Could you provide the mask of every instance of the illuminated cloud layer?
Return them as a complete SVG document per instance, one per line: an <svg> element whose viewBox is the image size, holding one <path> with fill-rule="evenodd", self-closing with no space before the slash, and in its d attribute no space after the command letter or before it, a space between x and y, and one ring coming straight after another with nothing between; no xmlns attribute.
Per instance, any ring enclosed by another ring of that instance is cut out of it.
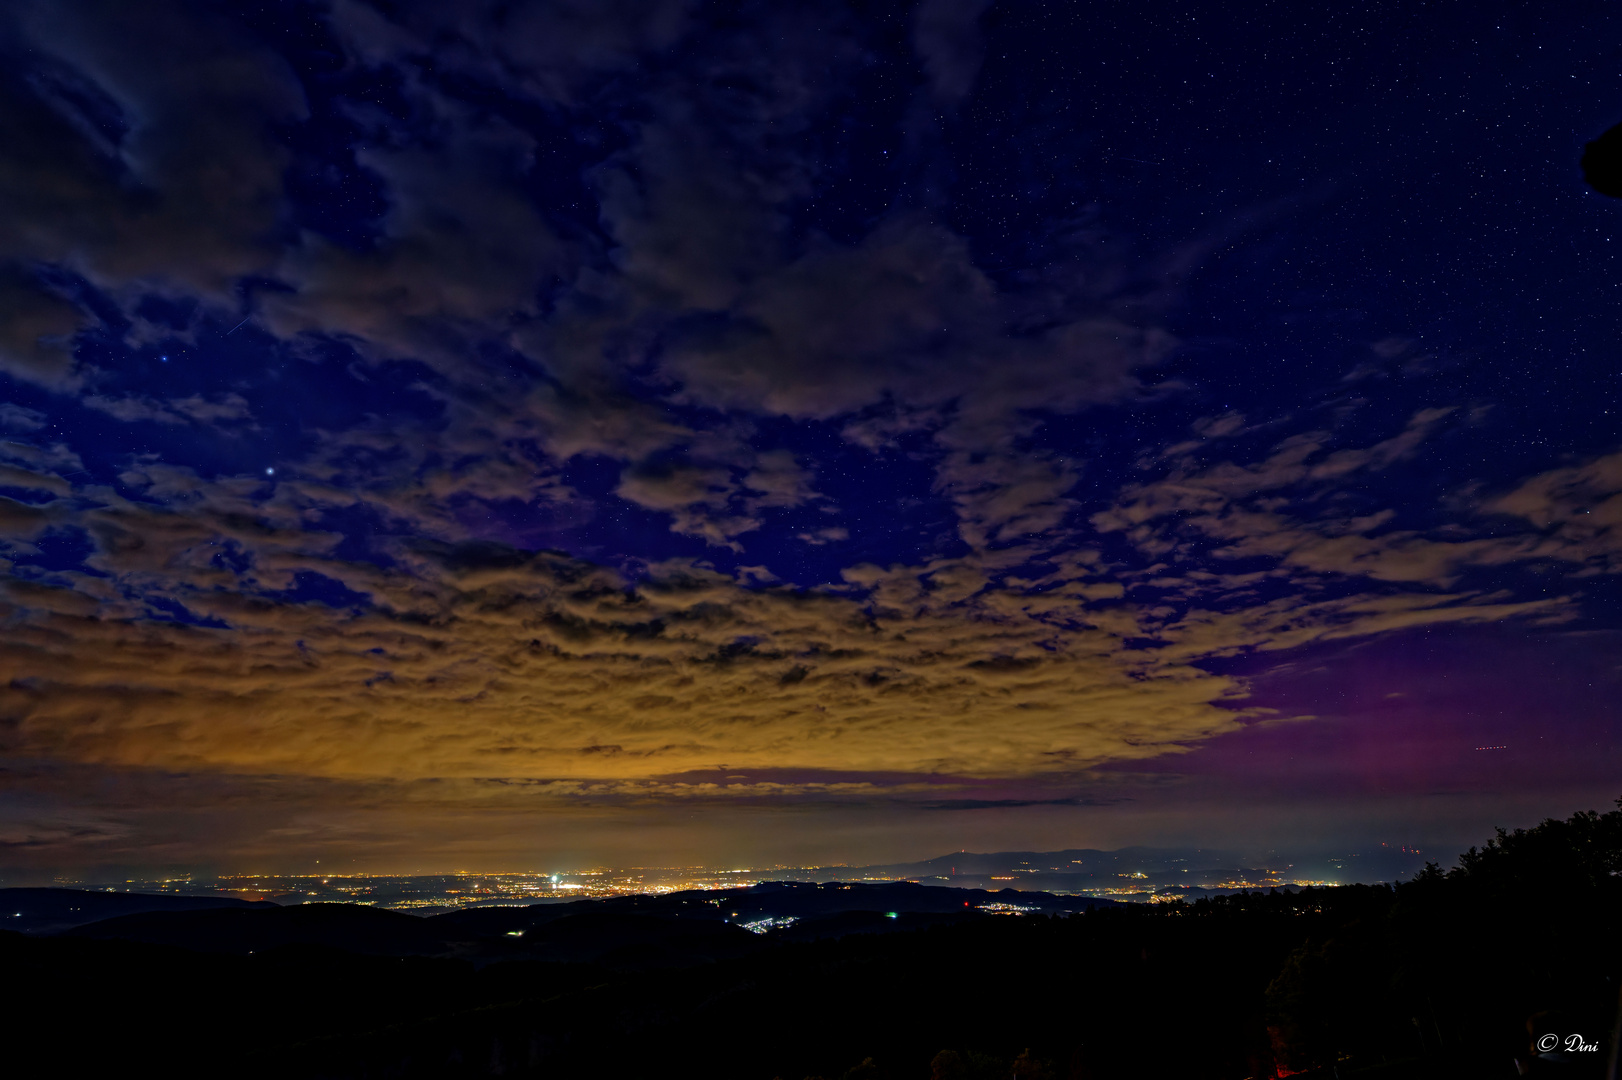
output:
<svg viewBox="0 0 1622 1080"><path fill-rule="evenodd" d="M1046 139L1003 49L1020 17L984 3L937 0L880 19L839 8L752 9L728 21L695 2L331 4L242 18L175 2L135 6L91 2L11 5L0 106L0 569L0 754L12 783L0 845L23 864L118 860L162 831L174 860L300 850L360 805L377 816L364 842L393 845L425 820L477 847L512 824L716 804L883 812L883 806L1080 805L1131 798L1109 777L1304 713L1247 700L1252 678L1222 662L1458 624L1556 635L1594 627L1596 594L1622 566L1622 456L1604 431L1504 457L1509 398L1457 381L1467 344L1426 344L1365 319L1334 361L1286 394L1211 343L1222 336L1194 313L1203 275L1241 249L1262 258L1337 195L1264 190L1190 211L1171 195L1060 197L1062 173L1132 169L1130 149L1075 145L1049 178L987 189L963 146L1004 122ZM260 807L254 827L203 823L242 801ZM1027 218L974 219L1000 198L1028 198ZM1133 228L1163 204L1177 228ZM167 799L184 828L141 816Z"/></svg>

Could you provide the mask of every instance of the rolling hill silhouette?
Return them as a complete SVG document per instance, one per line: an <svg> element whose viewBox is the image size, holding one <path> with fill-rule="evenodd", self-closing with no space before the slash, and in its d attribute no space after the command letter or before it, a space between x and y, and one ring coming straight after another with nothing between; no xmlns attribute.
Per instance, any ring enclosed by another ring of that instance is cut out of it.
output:
<svg viewBox="0 0 1622 1080"><path fill-rule="evenodd" d="M223 908L195 911L152 911L115 917L65 931L66 936L131 941L184 948L202 952L246 955L293 945L322 946L368 955L431 956L453 954L461 943L445 937L427 919L359 905L318 903L283 907L274 904L250 908Z"/></svg>
<svg viewBox="0 0 1622 1080"><path fill-rule="evenodd" d="M62 888L0 888L0 929L35 934L55 933L74 927L117 917L152 912L191 912L216 909L264 909L278 906L267 901L249 901L228 897L206 896L178 896L77 890Z"/></svg>

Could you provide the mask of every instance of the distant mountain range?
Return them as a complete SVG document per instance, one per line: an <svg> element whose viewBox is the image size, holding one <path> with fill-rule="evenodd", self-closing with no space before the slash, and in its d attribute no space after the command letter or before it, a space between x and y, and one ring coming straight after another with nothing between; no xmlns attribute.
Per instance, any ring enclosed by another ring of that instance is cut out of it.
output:
<svg viewBox="0 0 1622 1080"><path fill-rule="evenodd" d="M1116 850L1076 849L1048 852L1027 851L949 854L920 862L864 866L810 867L771 872L769 878L815 881L854 880L911 880L926 884L979 889L1014 888L1139 900L1171 894L1192 898L1249 889L1315 884L1392 881L1408 878L1424 866L1422 853L1404 848L1383 848L1337 856L1273 856L1261 866L1230 851L1192 848L1130 847Z"/></svg>

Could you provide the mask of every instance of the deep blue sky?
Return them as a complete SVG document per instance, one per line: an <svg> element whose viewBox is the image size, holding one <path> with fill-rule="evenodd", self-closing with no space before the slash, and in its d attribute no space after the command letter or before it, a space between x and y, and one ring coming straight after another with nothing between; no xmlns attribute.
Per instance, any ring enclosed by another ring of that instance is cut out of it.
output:
<svg viewBox="0 0 1622 1080"><path fill-rule="evenodd" d="M0 29L0 536L5 541L0 839L9 866L300 866L324 852L391 870L542 858L866 860L924 857L944 846L1073 847L1156 841L1296 846L1457 840L1614 797L1622 727L1611 686L1622 539L1617 202L1584 186L1582 146L1622 118L1616 15L1603 4L1087 5L941 0L915 4L345 3L14 4Z"/></svg>

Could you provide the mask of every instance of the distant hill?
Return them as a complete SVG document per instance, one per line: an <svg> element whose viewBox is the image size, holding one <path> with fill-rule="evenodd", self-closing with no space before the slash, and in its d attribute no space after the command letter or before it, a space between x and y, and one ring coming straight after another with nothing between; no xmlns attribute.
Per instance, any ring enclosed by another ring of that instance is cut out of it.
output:
<svg viewBox="0 0 1622 1080"><path fill-rule="evenodd" d="M1090 893L1140 901L1169 893L1190 899L1251 889L1302 883L1396 881L1411 878L1425 863L1419 851L1385 847L1336 855L1296 855L1274 852L1261 862L1221 849L1130 847L1113 850L1079 849L1048 851L957 852L917 862L789 869L771 875L785 880L828 881L915 881L930 885L996 890L1010 888L1063 894Z"/></svg>
<svg viewBox="0 0 1622 1080"><path fill-rule="evenodd" d="M188 912L215 909L261 909L278 907L267 901L247 901L231 897L177 896L89 891L60 888L0 888L0 928L30 934L48 934L115 917L153 912Z"/></svg>
<svg viewBox="0 0 1622 1080"><path fill-rule="evenodd" d="M370 955L407 956L445 955L454 952L460 943L442 935L425 918L359 905L321 903L283 907L276 905L189 911L152 911L121 916L67 930L65 935L82 938L113 939L185 948L197 951L246 955L292 945L321 946Z"/></svg>
<svg viewBox="0 0 1622 1080"><path fill-rule="evenodd" d="M908 869L946 875L954 873L963 875L1001 873L1010 871L1109 874L1171 869L1191 866L1200 868L1240 866L1243 861L1234 852L1206 849L1156 848L1139 846L1112 850L1088 849L1069 849L1048 852L1016 851L982 853L958 852L915 863L873 868L878 869Z"/></svg>

